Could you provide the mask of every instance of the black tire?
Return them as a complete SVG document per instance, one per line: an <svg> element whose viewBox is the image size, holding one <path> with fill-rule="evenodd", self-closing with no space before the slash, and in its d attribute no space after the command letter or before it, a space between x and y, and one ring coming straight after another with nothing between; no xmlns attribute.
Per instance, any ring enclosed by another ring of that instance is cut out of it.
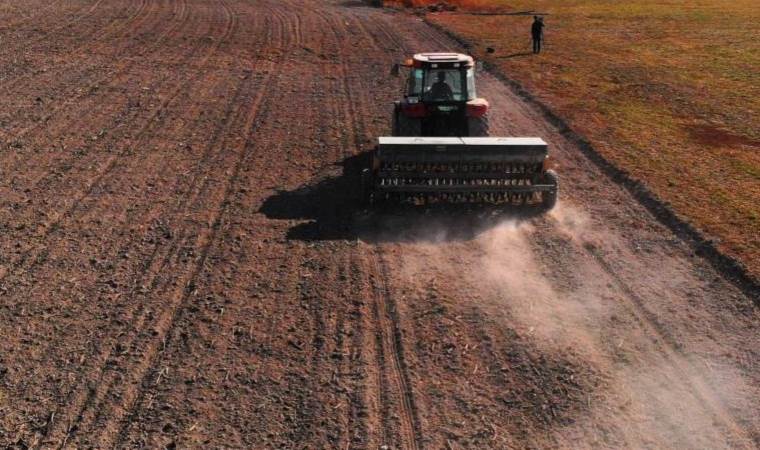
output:
<svg viewBox="0 0 760 450"><path fill-rule="evenodd" d="M404 115L398 108L394 113L393 128L393 136L408 137L414 137L421 136L421 119L410 118Z"/></svg>
<svg viewBox="0 0 760 450"><path fill-rule="evenodd" d="M468 118L468 136L473 137L487 137L490 135L490 131L488 115L483 116L478 118L472 117Z"/></svg>
<svg viewBox="0 0 760 450"><path fill-rule="evenodd" d="M542 192L542 204L543 208L547 211L552 209L556 204L558 200L558 196L559 184L558 176L555 171L551 170L547 170L544 174L543 180L544 184L554 185L554 189L550 191L546 191Z"/></svg>

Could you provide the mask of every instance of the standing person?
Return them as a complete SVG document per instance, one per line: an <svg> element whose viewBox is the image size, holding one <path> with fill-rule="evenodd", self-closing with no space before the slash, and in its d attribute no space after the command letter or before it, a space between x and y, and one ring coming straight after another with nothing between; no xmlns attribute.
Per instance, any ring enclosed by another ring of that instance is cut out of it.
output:
<svg viewBox="0 0 760 450"><path fill-rule="evenodd" d="M543 19L538 16L534 16L534 21L532 24L531 31L533 46L533 53L536 54L540 53L541 49L541 45L543 38L543 30L544 26Z"/></svg>

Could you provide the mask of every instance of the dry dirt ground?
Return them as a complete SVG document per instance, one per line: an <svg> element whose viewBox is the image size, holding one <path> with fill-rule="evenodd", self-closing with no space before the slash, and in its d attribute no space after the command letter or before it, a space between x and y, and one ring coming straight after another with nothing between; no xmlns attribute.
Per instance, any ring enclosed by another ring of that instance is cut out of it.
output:
<svg viewBox="0 0 760 450"><path fill-rule="evenodd" d="M2 0L0 11L0 337L0 446L15 448L492 448L754 448L760 445L760 320L756 292L727 282L693 249L655 221L631 196L608 179L534 109L489 75L481 77L480 93L491 100L496 133L541 136L551 143L563 182L561 205L549 215L402 211L371 214L357 207L355 168L375 136L389 132L389 104L399 93L401 80L387 76L391 63L414 51L457 49L456 44L414 18L348 3L284 0Z"/></svg>

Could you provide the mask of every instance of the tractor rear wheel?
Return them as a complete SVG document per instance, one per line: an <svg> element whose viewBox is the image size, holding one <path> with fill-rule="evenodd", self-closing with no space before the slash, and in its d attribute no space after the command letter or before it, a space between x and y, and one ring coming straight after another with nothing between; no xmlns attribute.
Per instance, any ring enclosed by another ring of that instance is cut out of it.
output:
<svg viewBox="0 0 760 450"><path fill-rule="evenodd" d="M468 117L468 135L471 137L489 137L489 122L488 117L489 116L485 115L480 117Z"/></svg>
<svg viewBox="0 0 760 450"><path fill-rule="evenodd" d="M396 109L394 112L392 126L392 135L394 136L409 137L407 136L415 137L421 135L421 119L410 118L404 115L400 110Z"/></svg>

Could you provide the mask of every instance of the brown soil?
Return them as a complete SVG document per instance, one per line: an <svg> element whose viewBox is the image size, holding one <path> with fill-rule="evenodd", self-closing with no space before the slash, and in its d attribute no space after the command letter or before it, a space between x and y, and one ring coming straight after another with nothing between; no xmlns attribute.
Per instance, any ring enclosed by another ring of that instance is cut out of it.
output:
<svg viewBox="0 0 760 450"><path fill-rule="evenodd" d="M760 445L760 316L751 294L727 282L696 252L661 225L623 189L613 183L550 123L493 77L483 74L479 90L494 106L492 125L498 134L542 136L551 143L562 179L561 205L550 215L423 212L371 213L356 207L356 167L376 136L389 132L389 104L400 92L401 80L387 76L392 63L415 51L458 49L456 44L414 17L345 3L279 0L163 0L159 1L75 0L14 3L0 11L0 74L3 103L0 130L0 446L23 448L491 448L753 448Z"/></svg>

